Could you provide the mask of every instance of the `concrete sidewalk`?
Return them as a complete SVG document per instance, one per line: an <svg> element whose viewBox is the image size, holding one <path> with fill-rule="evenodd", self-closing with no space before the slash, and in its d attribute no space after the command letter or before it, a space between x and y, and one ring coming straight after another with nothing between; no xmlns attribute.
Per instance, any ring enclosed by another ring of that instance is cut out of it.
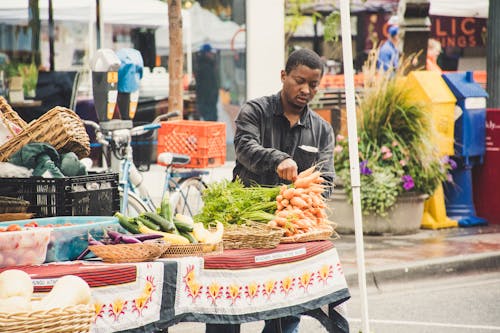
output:
<svg viewBox="0 0 500 333"><path fill-rule="evenodd" d="M471 271L481 271L500 270L500 221L494 221L498 223L487 226L460 228L454 228L434 230L420 230L415 234L400 236L364 236L364 249L367 283L379 283L385 280L405 280L427 278ZM355 235L342 235L334 241L338 251L349 286L357 285L357 269L355 239ZM144 173L144 179L155 201L159 203L161 196L161 188L163 184L163 167L153 164L148 172ZM224 166L208 169L209 173L204 179L208 183L225 179L232 179L232 170L234 166L234 161L228 161Z"/></svg>

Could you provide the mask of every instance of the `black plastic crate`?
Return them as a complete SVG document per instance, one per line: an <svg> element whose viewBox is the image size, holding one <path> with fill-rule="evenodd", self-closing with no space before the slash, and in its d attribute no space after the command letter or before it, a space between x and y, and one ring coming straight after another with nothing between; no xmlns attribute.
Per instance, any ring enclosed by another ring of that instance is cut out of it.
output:
<svg viewBox="0 0 500 333"><path fill-rule="evenodd" d="M110 216L119 210L120 202L118 186L119 186L119 179L117 173L100 173L84 176L80 176L61 178L42 178L38 177L24 178L0 178L0 195L16 197L30 202L28 212L35 213L37 217L68 216Z"/></svg>

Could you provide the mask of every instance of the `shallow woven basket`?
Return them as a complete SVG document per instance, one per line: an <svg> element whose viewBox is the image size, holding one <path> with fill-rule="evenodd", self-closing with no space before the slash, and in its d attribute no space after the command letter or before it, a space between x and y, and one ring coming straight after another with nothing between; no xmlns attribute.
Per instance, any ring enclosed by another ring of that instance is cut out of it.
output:
<svg viewBox="0 0 500 333"><path fill-rule="evenodd" d="M236 225L228 226L224 229L223 240L225 249L236 249L259 248L274 248L279 244L284 232L284 230L280 228L274 228L262 223L250 222L243 225Z"/></svg>
<svg viewBox="0 0 500 333"><path fill-rule="evenodd" d="M34 142L42 142L50 144L60 153L74 152L80 158L87 157L90 153L90 141L84 125L82 121L76 113L69 109L62 107L55 107L47 112L39 118L30 123L20 134L0 146L0 161L5 161L13 154L26 144Z"/></svg>
<svg viewBox="0 0 500 333"><path fill-rule="evenodd" d="M20 333L85 333L90 332L91 326L95 315L95 311L93 305L78 305L64 308L57 308L44 311L21 312L15 313L6 313L0 312L0 332L7 333L11 332Z"/></svg>
<svg viewBox="0 0 500 333"><path fill-rule="evenodd" d="M96 256L101 257L104 262L117 263L142 262L147 261L152 261L160 257L165 251L169 244L161 243L151 241L153 242L148 242L129 244L101 245L94 245L88 247Z"/></svg>
<svg viewBox="0 0 500 333"><path fill-rule="evenodd" d="M223 252L223 241L215 244L206 244L202 243L181 245L170 245L166 250L161 256L163 258L172 258L194 256L202 256L208 254L218 254Z"/></svg>
<svg viewBox="0 0 500 333"><path fill-rule="evenodd" d="M24 129L28 126L26 122L18 115L18 113L13 110L11 106L4 97L0 96L0 110L4 117L12 122L21 128Z"/></svg>
<svg viewBox="0 0 500 333"><path fill-rule="evenodd" d="M329 240L333 240L338 238L338 234L334 230L333 228L326 228L324 229L319 229L307 232L308 233L299 234L292 236L286 237L282 237L280 243L299 243L312 241Z"/></svg>
<svg viewBox="0 0 500 333"><path fill-rule="evenodd" d="M29 206L30 202L28 201L16 198L8 197L4 196L0 196L0 214L5 213L25 213L27 210Z"/></svg>

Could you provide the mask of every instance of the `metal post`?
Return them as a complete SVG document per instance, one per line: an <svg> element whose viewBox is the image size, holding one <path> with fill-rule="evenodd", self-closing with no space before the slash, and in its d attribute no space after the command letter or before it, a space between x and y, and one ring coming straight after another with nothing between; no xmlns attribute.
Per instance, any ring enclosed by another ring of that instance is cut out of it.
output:
<svg viewBox="0 0 500 333"><path fill-rule="evenodd" d="M488 27L487 32L487 92L489 96L487 104L489 108L496 108L500 107L500 93L499 89L500 77L500 32L500 1L489 1Z"/></svg>

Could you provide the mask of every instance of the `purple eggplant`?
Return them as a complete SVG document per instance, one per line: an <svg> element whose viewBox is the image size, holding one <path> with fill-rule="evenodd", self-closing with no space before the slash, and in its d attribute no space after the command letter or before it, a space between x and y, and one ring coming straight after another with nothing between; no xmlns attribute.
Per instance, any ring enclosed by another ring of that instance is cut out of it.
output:
<svg viewBox="0 0 500 333"><path fill-rule="evenodd" d="M102 242L97 240L89 233L88 234L88 245L92 246L93 245L106 245Z"/></svg>
<svg viewBox="0 0 500 333"><path fill-rule="evenodd" d="M133 237L141 241L142 242L147 240L151 240L163 238L163 235L159 234L133 234L135 235L130 235L130 237Z"/></svg>
<svg viewBox="0 0 500 333"><path fill-rule="evenodd" d="M80 253L77 257L76 260L83 260L88 253L90 253L90 249L88 247Z"/></svg>
<svg viewBox="0 0 500 333"><path fill-rule="evenodd" d="M127 244L141 243L143 242L135 237L130 236L126 235L122 235L120 240L122 241L120 242Z"/></svg>
<svg viewBox="0 0 500 333"><path fill-rule="evenodd" d="M119 232L108 228L106 231L107 235L111 238L112 242L116 244L117 242L118 244L122 236L124 236L125 235Z"/></svg>

